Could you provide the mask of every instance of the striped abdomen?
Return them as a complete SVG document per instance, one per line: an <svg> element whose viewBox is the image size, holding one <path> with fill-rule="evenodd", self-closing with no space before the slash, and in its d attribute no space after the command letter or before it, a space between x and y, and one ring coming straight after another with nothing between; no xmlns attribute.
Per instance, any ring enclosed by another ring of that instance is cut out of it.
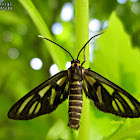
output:
<svg viewBox="0 0 140 140"><path fill-rule="evenodd" d="M78 129L80 125L79 125L81 114L83 101L82 96L82 82L76 81L75 81L70 84L70 89L69 104L69 112L68 110L69 116L69 121L68 126L72 127L70 128Z"/></svg>

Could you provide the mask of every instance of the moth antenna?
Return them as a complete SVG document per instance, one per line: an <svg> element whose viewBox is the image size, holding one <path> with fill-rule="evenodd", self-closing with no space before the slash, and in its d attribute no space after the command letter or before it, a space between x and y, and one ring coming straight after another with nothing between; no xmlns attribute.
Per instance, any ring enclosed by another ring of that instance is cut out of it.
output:
<svg viewBox="0 0 140 140"><path fill-rule="evenodd" d="M92 39L104 33L106 31L102 32L91 37L85 44L79 52L77 56L77 60L81 52Z"/></svg>
<svg viewBox="0 0 140 140"><path fill-rule="evenodd" d="M39 35L37 36L45 39L53 43L58 46L64 50L70 55L73 60L74 60L73 56L71 55L69 51L68 51L60 45L49 39L44 37L44 36Z"/></svg>

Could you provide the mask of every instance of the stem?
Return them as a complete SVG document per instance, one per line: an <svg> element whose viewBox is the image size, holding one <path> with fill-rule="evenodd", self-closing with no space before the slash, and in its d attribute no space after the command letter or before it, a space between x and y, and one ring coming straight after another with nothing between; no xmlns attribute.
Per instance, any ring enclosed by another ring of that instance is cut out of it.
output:
<svg viewBox="0 0 140 140"><path fill-rule="evenodd" d="M76 28L76 48L78 53L80 50L88 40L89 38L89 32L88 28L89 18L89 13L88 0L76 0L75 2L75 6ZM84 103L83 104L83 108L82 113L80 126L79 130L79 134L78 139L81 140L89 140L89 101L85 96L85 94L82 95L84 95L83 98ZM88 68L89 66L89 59L88 61L89 56L89 52L88 48L89 48L87 45L85 53L86 59L87 57L85 64L84 62L84 67ZM79 59L81 60L81 64L83 61L83 53L81 53L82 55L80 55Z"/></svg>

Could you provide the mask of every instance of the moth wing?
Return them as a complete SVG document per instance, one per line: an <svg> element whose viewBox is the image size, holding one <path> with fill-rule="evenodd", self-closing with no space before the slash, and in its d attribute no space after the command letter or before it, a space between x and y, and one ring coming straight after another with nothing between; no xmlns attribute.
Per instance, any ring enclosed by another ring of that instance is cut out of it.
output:
<svg viewBox="0 0 140 140"><path fill-rule="evenodd" d="M56 109L58 105L62 103L68 96L68 84L67 71L62 71L52 77L38 86L27 94L14 104L10 110L9 109L8 116L9 118L19 120L26 120L31 119L40 115L50 113Z"/></svg>
<svg viewBox="0 0 140 140"><path fill-rule="evenodd" d="M94 101L95 106L100 110L106 112L114 114L121 117L127 117L131 118L140 117L140 103L132 96L127 92L112 82L108 80L102 76L95 72L91 70L87 69L84 70L83 87L85 92L88 97L89 98Z"/></svg>

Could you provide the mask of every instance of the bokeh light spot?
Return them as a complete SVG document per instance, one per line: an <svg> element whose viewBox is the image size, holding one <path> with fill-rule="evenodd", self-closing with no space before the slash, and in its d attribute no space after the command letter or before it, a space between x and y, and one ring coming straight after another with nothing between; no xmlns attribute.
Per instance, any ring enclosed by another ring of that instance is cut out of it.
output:
<svg viewBox="0 0 140 140"><path fill-rule="evenodd" d="M17 28L18 33L21 35L25 35L27 32L27 26L24 24L19 24Z"/></svg>
<svg viewBox="0 0 140 140"><path fill-rule="evenodd" d="M71 66L71 62L67 61L66 64L66 69L67 69Z"/></svg>
<svg viewBox="0 0 140 140"><path fill-rule="evenodd" d="M57 65L56 64L52 64L49 70L51 76L52 76L59 72L59 69Z"/></svg>
<svg viewBox="0 0 140 140"><path fill-rule="evenodd" d="M65 3L62 9L61 14L61 19L64 21L70 21L72 19L73 15L73 5L72 4L68 2L69 3Z"/></svg>
<svg viewBox="0 0 140 140"><path fill-rule="evenodd" d="M117 5L116 12L119 16L124 16L126 14L126 10L123 5L119 5L118 7Z"/></svg>
<svg viewBox="0 0 140 140"><path fill-rule="evenodd" d="M8 57L12 59L16 59L19 55L19 53L18 49L14 48L10 48L8 51Z"/></svg>
<svg viewBox="0 0 140 140"><path fill-rule="evenodd" d="M137 2L139 0L129 0L132 2Z"/></svg>
<svg viewBox="0 0 140 140"><path fill-rule="evenodd" d="M140 12L140 3L135 3L133 4L131 9L134 14L139 14Z"/></svg>
<svg viewBox="0 0 140 140"><path fill-rule="evenodd" d="M41 69L43 64L41 60L42 59L37 58L33 58L30 63L31 67L35 70L37 70Z"/></svg>
<svg viewBox="0 0 140 140"><path fill-rule="evenodd" d="M92 62L93 62L93 55L94 47L92 43L89 43L89 61Z"/></svg>
<svg viewBox="0 0 140 140"><path fill-rule="evenodd" d="M63 27L61 23L54 23L52 26L52 32L56 35L58 35L62 33L63 29Z"/></svg>
<svg viewBox="0 0 140 140"><path fill-rule="evenodd" d="M89 30L93 32L99 31L101 26L101 24L99 20L98 19L94 19L90 21L89 24Z"/></svg>
<svg viewBox="0 0 140 140"><path fill-rule="evenodd" d="M107 19L104 23L103 21L102 28L103 29L107 28L108 24L108 23Z"/></svg>
<svg viewBox="0 0 140 140"><path fill-rule="evenodd" d="M4 33L3 31L3 39L5 42L9 42L13 40L13 33L9 31L5 31Z"/></svg>
<svg viewBox="0 0 140 140"><path fill-rule="evenodd" d="M117 0L119 4L125 4L127 1L128 0Z"/></svg>

